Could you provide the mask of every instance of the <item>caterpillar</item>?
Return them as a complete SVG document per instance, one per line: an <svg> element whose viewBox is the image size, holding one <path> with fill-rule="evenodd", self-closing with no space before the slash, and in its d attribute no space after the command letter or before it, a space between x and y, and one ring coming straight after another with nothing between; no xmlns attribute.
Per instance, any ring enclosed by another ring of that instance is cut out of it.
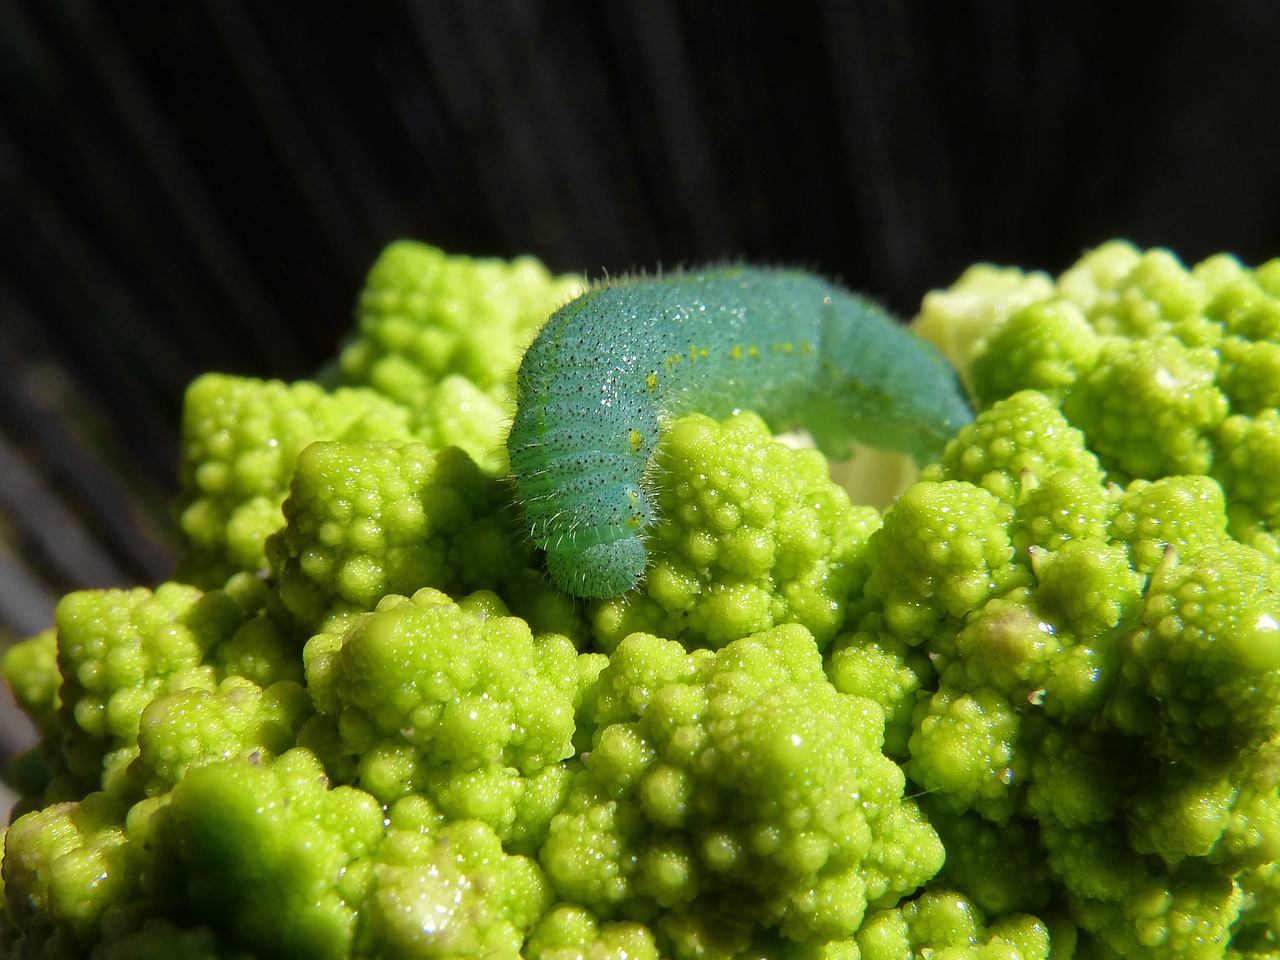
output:
<svg viewBox="0 0 1280 960"><path fill-rule="evenodd" d="M757 412L776 433L804 427L827 456L846 457L853 441L910 454L919 465L937 458L947 440L974 417L955 371L931 345L913 335L876 304L807 272L739 266L672 275L631 277L599 284L552 314L524 356L517 375L516 411L507 442L511 471L532 539L544 552L551 581L570 594L589 598L622 596L639 582L645 568L644 530L653 520L648 468L664 422L694 411L722 419L743 408Z"/></svg>

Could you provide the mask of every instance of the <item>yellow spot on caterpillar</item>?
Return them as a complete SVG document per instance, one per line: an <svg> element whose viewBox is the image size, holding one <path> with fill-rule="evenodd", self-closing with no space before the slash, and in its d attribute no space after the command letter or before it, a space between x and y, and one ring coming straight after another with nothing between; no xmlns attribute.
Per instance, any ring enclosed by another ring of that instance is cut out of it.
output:
<svg viewBox="0 0 1280 960"><path fill-rule="evenodd" d="M702 359L706 359L709 355L709 351L705 348L698 348L698 356Z"/></svg>
<svg viewBox="0 0 1280 960"><path fill-rule="evenodd" d="M813 344L808 341L802 342L801 351L804 354L810 354L813 350Z"/></svg>
<svg viewBox="0 0 1280 960"><path fill-rule="evenodd" d="M744 354L741 345L734 345L730 351L730 357L734 360L740 360Z"/></svg>
<svg viewBox="0 0 1280 960"><path fill-rule="evenodd" d="M759 350L757 346L753 345L748 348L748 354L753 358L759 357Z"/></svg>
<svg viewBox="0 0 1280 960"><path fill-rule="evenodd" d="M794 345L790 342L784 342L782 345L782 352L789 355L793 353L794 349Z"/></svg>
<svg viewBox="0 0 1280 960"><path fill-rule="evenodd" d="M658 379L656 372L650 372L646 379L646 384L647 388L651 393L657 389Z"/></svg>
<svg viewBox="0 0 1280 960"><path fill-rule="evenodd" d="M642 433L636 430L632 430L630 433L630 444L633 452L639 452L642 448L644 439Z"/></svg>

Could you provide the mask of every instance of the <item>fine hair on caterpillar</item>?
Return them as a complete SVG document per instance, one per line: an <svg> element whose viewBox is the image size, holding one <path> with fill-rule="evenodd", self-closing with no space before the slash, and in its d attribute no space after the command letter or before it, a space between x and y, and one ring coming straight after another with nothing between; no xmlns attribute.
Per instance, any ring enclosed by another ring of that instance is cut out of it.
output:
<svg viewBox="0 0 1280 960"><path fill-rule="evenodd" d="M842 457L854 441L907 453L921 464L937 458L945 444L973 416L955 371L932 346L916 337L876 304L808 272L729 265L700 272L631 276L600 282L553 314L525 354L517 378L516 411L508 438L508 453L517 493L532 540L546 552L548 574L562 590L581 597L619 597L640 582L646 563L644 535L653 522L654 454L663 424L695 411L721 419L741 409L755 410L775 432L804 428L827 456Z"/></svg>

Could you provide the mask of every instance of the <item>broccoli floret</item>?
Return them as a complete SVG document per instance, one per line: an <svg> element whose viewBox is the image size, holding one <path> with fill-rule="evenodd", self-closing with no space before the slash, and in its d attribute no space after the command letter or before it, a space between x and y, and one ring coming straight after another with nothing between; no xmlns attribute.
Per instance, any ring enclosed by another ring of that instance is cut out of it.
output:
<svg viewBox="0 0 1280 960"><path fill-rule="evenodd" d="M1033 390L1060 402L1076 384L1082 373L1094 364L1103 340L1089 324L1081 307L1068 301L1042 300L1017 310L995 329L970 368L972 381L979 401L985 406L1023 390Z"/></svg>
<svg viewBox="0 0 1280 960"><path fill-rule="evenodd" d="M1171 337L1163 339L1124 340L1116 338L1104 343L1095 362L1063 401L1063 413L1088 436L1091 448L1118 479L1206 473L1212 464L1214 432L1230 410L1227 402L1215 384L1217 353L1205 347L1190 348Z"/></svg>
<svg viewBox="0 0 1280 960"><path fill-rule="evenodd" d="M226 946L212 929L205 927L184 928L167 920L153 919L147 921L136 931L104 944L93 953L94 960L254 960L253 955Z"/></svg>
<svg viewBox="0 0 1280 960"><path fill-rule="evenodd" d="M908 490L885 515L883 525L871 538L868 548L869 574L863 596L874 605L886 629L913 645L934 632L957 628L963 616L990 598L1027 580L1026 573L1013 562L1014 550L1009 534L1010 509L987 490L962 481L922 481Z"/></svg>
<svg viewBox="0 0 1280 960"><path fill-rule="evenodd" d="M44 737L49 737L56 729L62 679L59 669L57 635L55 629L49 629L12 645L4 654L2 669L18 704L31 718Z"/></svg>
<svg viewBox="0 0 1280 960"><path fill-rule="evenodd" d="M5 900L9 917L33 949L30 955L75 956L100 937L104 916L138 897L140 866L136 854L128 843L124 825L129 803L102 792L94 792L79 800L60 802L23 815L10 825L5 836L3 868Z"/></svg>
<svg viewBox="0 0 1280 960"><path fill-rule="evenodd" d="M387 833L374 856L356 866L367 887L353 956L381 960L415 960L419 958L521 960L523 944L531 928L551 905L551 893L535 861L506 853L494 832L482 822L465 820L442 823L438 814L419 797L407 797L390 808Z"/></svg>
<svg viewBox="0 0 1280 960"><path fill-rule="evenodd" d="M904 957L935 957L950 960L1000 960L1048 958L1050 954L1050 932L1043 922L1032 916L1006 916L987 927L981 912L965 896L939 888L897 907L877 912L869 916L856 938L863 960L897 960Z"/></svg>
<svg viewBox="0 0 1280 960"><path fill-rule="evenodd" d="M215 690L185 689L158 697L142 713L138 738L138 754L126 772L141 794L159 796L174 788L193 763L239 757L259 763L293 747L301 724L314 711L306 691L294 681L282 681L264 690L242 677L228 677Z"/></svg>
<svg viewBox="0 0 1280 960"><path fill-rule="evenodd" d="M322 767L311 753L295 748L269 764L249 757L192 766L174 789L152 829L161 845L153 883L162 883L192 917L221 932L232 944L275 957L329 958L348 957L359 917L357 909L368 873L353 866L376 851L385 834L383 807L368 793L346 786L329 789Z"/></svg>
<svg viewBox="0 0 1280 960"><path fill-rule="evenodd" d="M309 633L321 632L326 617L370 611L384 595L407 595L424 586L462 595L478 588L498 589L532 563L532 548L516 539L502 513L510 510L509 491L498 481L484 475L466 454L454 447L437 452L422 444L321 442L310 446L299 456L284 514L287 526L269 542L270 559L278 577L280 602Z"/></svg>
<svg viewBox="0 0 1280 960"><path fill-rule="evenodd" d="M719 423L698 414L678 420L664 433L656 456L658 485L656 508L659 520L647 542L649 565L642 588L620 598L594 604L593 637L607 651L632 632L647 632L714 648L781 623L802 623L825 647L843 622L846 600L866 576L862 553L870 533L879 525L879 515L873 508L851 506L847 493L831 481L825 460L813 449L797 449L775 442L762 421L749 413Z"/></svg>
<svg viewBox="0 0 1280 960"><path fill-rule="evenodd" d="M94 590L71 593L60 602L55 613L59 673L64 678L59 690L59 740L45 744L56 751L53 765L67 774L50 784L50 795L78 796L87 790L110 788L136 753L140 719L147 705L164 693L191 688L210 690L217 684L213 668L204 661L212 648L233 634L250 614L226 591L205 592L180 583L167 583L156 589Z"/></svg>
<svg viewBox="0 0 1280 960"><path fill-rule="evenodd" d="M1039 826L1036 821L1016 816L997 824L970 811L956 816L933 802L931 794L923 794L919 801L930 823L938 832L946 851L944 867L931 886L945 890L962 888L977 907L989 915L999 917L1023 913L1041 914L1053 901L1058 885L1046 861L1047 855L1040 841Z"/></svg>
<svg viewBox="0 0 1280 960"><path fill-rule="evenodd" d="M672 641L635 633L619 645L582 708L595 730L563 811L555 817L540 859L557 894L605 916L652 918L662 946L677 957L732 956L769 930L789 942L818 944L850 937L869 905L892 903L931 877L941 865L942 848L912 802L904 799L902 771L881 753L883 713L873 701L835 691L826 678L814 638L796 624L735 641L719 650L689 653Z"/></svg>
<svg viewBox="0 0 1280 960"><path fill-rule="evenodd" d="M908 740L913 730L912 721L918 692L936 676L926 654L893 635L856 631L836 639L827 662L828 672L834 686L841 692L865 697L878 703L885 712L885 753L895 758L905 757Z"/></svg>
<svg viewBox="0 0 1280 960"><path fill-rule="evenodd" d="M1228 524L1233 537L1269 554L1274 560L1280 558L1280 481L1280 412L1271 407L1255 416L1233 415L1223 421L1217 432L1218 452L1212 473L1221 484L1228 499Z"/></svg>
<svg viewBox="0 0 1280 960"><path fill-rule="evenodd" d="M580 654L566 638L551 633L534 637L525 621L510 616L494 594L476 594L456 604L438 590L422 589L409 598L390 596L343 632L318 634L304 650L310 694L322 712L306 736L327 739L332 748L318 747L339 779L351 779L386 803L413 792L429 795L450 818L486 821L508 842L528 849L540 840L567 787L567 770L561 763L575 755L576 712L586 686L605 663L600 654Z"/></svg>
<svg viewBox="0 0 1280 960"><path fill-rule="evenodd" d="M342 351L337 367L342 383L370 387L414 412L414 433L434 447L459 446L495 475L505 469L505 431L515 374L524 351L550 313L586 289L584 280L576 275L554 276L532 256L508 262L449 255L436 248L413 241L399 241L387 247L372 268L359 299L357 333Z"/></svg>
<svg viewBox="0 0 1280 960"><path fill-rule="evenodd" d="M949 289L931 291L925 296L920 313L911 324L915 333L935 344L972 388L972 368L986 349L989 338L1002 322L1021 308L1051 298L1054 292L1054 281L1042 272L1025 273L1016 267L1000 268L985 263L971 266Z"/></svg>
<svg viewBox="0 0 1280 960"><path fill-rule="evenodd" d="M1187 763L1215 766L1280 731L1280 568L1256 550L1226 539L1220 544L1182 553L1171 548L1167 561L1150 578L1141 615L1122 640L1122 664L1110 717L1126 734L1159 740L1162 752Z"/></svg>
<svg viewBox="0 0 1280 960"><path fill-rule="evenodd" d="M399 241L387 246L371 269L359 298L357 333L341 352L339 366L343 382L371 386L402 404L413 406L422 400L426 388L456 373L485 391L511 383L524 350L551 312L586 289L580 276L553 276L532 256L508 262L453 255L416 241Z"/></svg>
<svg viewBox="0 0 1280 960"><path fill-rule="evenodd" d="M545 915L531 934L525 946L524 957L528 960L659 960L658 947L649 928L635 921L610 921L602 923L589 911L580 907L566 904L554 908Z"/></svg>
<svg viewBox="0 0 1280 960"><path fill-rule="evenodd" d="M378 440L413 437L408 410L365 388L343 388L331 394L308 380L291 385L208 373L187 388L182 429L182 491L178 504L180 529L185 541L185 554L178 576L202 587L220 586L233 572L266 570L265 539L285 524L281 511L299 453L311 442L324 439Z"/></svg>

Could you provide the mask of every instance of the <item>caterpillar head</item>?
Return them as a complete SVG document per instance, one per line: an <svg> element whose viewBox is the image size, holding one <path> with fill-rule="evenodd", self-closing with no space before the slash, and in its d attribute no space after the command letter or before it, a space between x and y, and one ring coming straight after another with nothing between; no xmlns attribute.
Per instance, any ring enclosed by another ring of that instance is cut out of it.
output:
<svg viewBox="0 0 1280 960"><path fill-rule="evenodd" d="M586 598L611 598L621 596L636 586L642 577L646 563L646 553L639 535L631 535L621 539L595 544L587 547L569 546L559 548L547 546L547 572L556 586L567 593Z"/></svg>

